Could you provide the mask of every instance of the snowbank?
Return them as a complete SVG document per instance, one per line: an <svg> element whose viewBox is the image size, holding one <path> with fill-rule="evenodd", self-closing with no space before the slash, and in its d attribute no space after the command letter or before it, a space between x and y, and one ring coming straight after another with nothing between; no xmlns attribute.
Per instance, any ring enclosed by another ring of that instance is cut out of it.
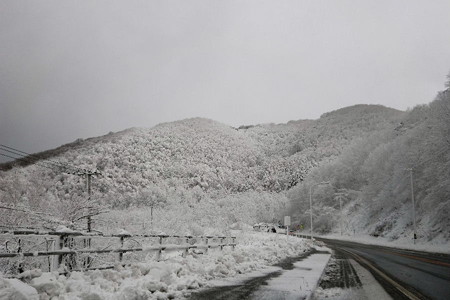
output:
<svg viewBox="0 0 450 300"><path fill-rule="evenodd" d="M193 252L184 257L176 253L169 253L162 256L163 260L158 262L153 260L154 252L149 252L145 261L125 267L118 266L114 269L82 272L73 272L66 277L57 273L44 273L40 276L32 279L27 286L34 289L39 293L40 299L50 299L56 295L60 299L74 300L79 299L166 299L183 298L190 294L192 290L211 285L210 280L218 278L225 278L264 268L288 256L296 256L310 248L309 242L298 238L266 233L235 231L237 245L234 250L230 247L226 247L221 251L217 249L210 249L207 254L197 254Z"/></svg>
<svg viewBox="0 0 450 300"><path fill-rule="evenodd" d="M6 279L0 277L0 300L38 300L39 298L38 291L37 293L36 289L28 285L17 279Z"/></svg>

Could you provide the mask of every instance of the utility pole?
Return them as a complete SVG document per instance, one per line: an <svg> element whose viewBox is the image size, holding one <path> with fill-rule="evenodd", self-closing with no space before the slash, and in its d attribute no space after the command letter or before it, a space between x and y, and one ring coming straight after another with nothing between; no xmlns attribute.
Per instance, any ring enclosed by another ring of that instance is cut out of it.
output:
<svg viewBox="0 0 450 300"><path fill-rule="evenodd" d="M102 175L102 173L96 170L94 171L82 169L83 170L79 169L81 170L74 172L68 172L66 173L77 175L81 177L85 177L86 179L86 187L88 195L88 202L87 223L87 231L90 232L92 231L92 211L90 201L91 203L91 188L92 176L95 175Z"/></svg>
<svg viewBox="0 0 450 300"><path fill-rule="evenodd" d="M92 175L102 174L98 171L94 171L94 172L86 170L85 172L77 175L85 175L86 179L86 186L88 194L88 201L87 222L87 231L90 232L92 231L92 219L91 198L91 185ZM91 264L92 260L91 257L88 256L84 262L84 266L88 268ZM84 245L87 249L91 247L91 239L89 238L84 240Z"/></svg>
<svg viewBox="0 0 450 300"><path fill-rule="evenodd" d="M410 171L410 181L411 193L413 212L413 219L414 233L413 242L415 245L415 240L417 239L416 228L416 223L415 204L414 194L413 177L413 168L408 168L407 171Z"/></svg>
<svg viewBox="0 0 450 300"><path fill-rule="evenodd" d="M86 181L87 186L88 196L88 203L90 203L91 197L91 178L92 174L91 172L87 172L86 175L87 183ZM87 231L91 233L92 227L91 210L92 209L88 208L87 227Z"/></svg>
<svg viewBox="0 0 450 300"><path fill-rule="evenodd" d="M311 237L310 235L311 241L313 238L313 220L312 203L312 191L313 187L320 185L327 184L331 183L329 182L321 182L310 186L309 192L310 204L310 225Z"/></svg>
<svg viewBox="0 0 450 300"><path fill-rule="evenodd" d="M151 208L151 219L150 230L153 230L153 203L150 208Z"/></svg>
<svg viewBox="0 0 450 300"><path fill-rule="evenodd" d="M335 193L335 194L338 198L339 199L340 215L340 222L339 220L340 228L340 234L342 237L343 233L343 228L342 223L343 219L342 210L342 196L346 194L342 192L338 192L340 193Z"/></svg>
<svg viewBox="0 0 450 300"><path fill-rule="evenodd" d="M340 213L340 233L341 237L343 233L342 222L342 200L341 196L342 198L341 194L339 197Z"/></svg>
<svg viewBox="0 0 450 300"><path fill-rule="evenodd" d="M313 215L312 210L312 187L314 186L310 186L309 195L311 196L309 197L310 203L310 237L312 241L313 237L313 219L312 221L313 216L311 215Z"/></svg>

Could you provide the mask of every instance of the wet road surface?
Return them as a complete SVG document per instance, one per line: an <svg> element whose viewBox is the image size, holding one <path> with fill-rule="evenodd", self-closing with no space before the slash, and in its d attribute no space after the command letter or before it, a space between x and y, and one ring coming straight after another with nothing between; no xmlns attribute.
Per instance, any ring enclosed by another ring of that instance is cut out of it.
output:
<svg viewBox="0 0 450 300"><path fill-rule="evenodd" d="M368 269L377 280L394 299L450 299L450 255L421 252L379 246L365 245L351 242L323 239L319 239L326 243L328 247L333 248L342 255L354 259L364 267Z"/></svg>

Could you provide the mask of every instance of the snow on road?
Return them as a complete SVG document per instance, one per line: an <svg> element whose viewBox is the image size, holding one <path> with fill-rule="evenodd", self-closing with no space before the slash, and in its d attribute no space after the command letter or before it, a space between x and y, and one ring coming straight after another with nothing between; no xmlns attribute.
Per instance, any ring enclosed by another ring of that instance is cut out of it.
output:
<svg viewBox="0 0 450 300"><path fill-rule="evenodd" d="M349 259L337 256L335 252L334 252L330 261L325 270L325 276L322 276L319 286L314 292L312 298L314 300L328 299L329 300L392 300L392 299L383 288L371 274L371 273L352 259ZM349 273L350 267L354 272L353 274Z"/></svg>
<svg viewBox="0 0 450 300"><path fill-rule="evenodd" d="M231 277L257 270L263 270L269 266L289 256L296 256L311 249L311 242L307 240L274 234L251 232L236 231L232 234L237 236L237 247L233 250L230 246L221 250L210 251L206 254L198 254L192 253L183 258L181 255L166 255L158 262L153 260L154 253L150 253L145 261L135 263L125 268L119 266L114 269L79 272L73 272L66 276L55 273L44 273L38 277L25 279L26 287L32 287L39 293L40 299L51 299L55 296L62 300L93 299L97 300L108 299L170 299L187 297L192 291L201 287L212 286L212 279ZM0 289L0 299L9 299L8 293L12 293L12 284L6 288ZM309 286L313 286L312 282L308 281ZM302 272L301 268L296 271ZM310 267L314 264L312 260ZM34 273L39 275L39 271Z"/></svg>
<svg viewBox="0 0 450 300"><path fill-rule="evenodd" d="M279 277L276 277L268 281L266 286L263 286L252 295L251 299L265 299L269 300L274 299L283 299L287 300L292 299L307 299L315 290L324 269L332 253L318 253L308 256L306 259L296 262L293 269L284 271Z"/></svg>

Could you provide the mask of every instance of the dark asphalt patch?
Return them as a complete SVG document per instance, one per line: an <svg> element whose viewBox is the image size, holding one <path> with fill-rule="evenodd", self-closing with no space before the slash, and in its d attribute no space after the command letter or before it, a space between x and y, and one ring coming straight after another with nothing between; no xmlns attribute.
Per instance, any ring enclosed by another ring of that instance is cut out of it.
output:
<svg viewBox="0 0 450 300"><path fill-rule="evenodd" d="M355 287L358 288L362 286L361 282L354 268L351 264L349 260L343 256L341 252L334 250L332 256L327 265L321 278L319 283L319 287L323 289L338 288L351 288Z"/></svg>

